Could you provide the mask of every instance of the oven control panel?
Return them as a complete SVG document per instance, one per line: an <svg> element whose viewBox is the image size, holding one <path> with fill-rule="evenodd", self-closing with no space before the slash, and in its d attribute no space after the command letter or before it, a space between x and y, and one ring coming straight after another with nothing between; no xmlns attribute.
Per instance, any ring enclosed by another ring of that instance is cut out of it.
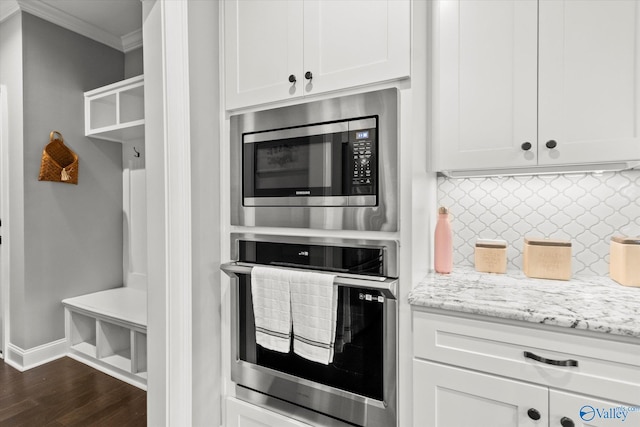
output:
<svg viewBox="0 0 640 427"><path fill-rule="evenodd" d="M376 144L376 128L371 129L363 129L350 132L349 144L351 171L350 189L349 193L352 195L375 195L376 187L377 166L376 153L377 149Z"/></svg>
<svg viewBox="0 0 640 427"><path fill-rule="evenodd" d="M384 303L384 297L381 295L373 295L369 293L364 293L360 292L359 295L359 300L365 300L363 301L373 302Z"/></svg>

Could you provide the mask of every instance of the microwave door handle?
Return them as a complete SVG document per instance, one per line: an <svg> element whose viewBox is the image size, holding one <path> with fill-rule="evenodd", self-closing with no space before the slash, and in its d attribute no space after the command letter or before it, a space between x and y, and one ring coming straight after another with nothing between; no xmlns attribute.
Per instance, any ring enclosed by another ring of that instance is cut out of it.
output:
<svg viewBox="0 0 640 427"><path fill-rule="evenodd" d="M341 286L356 288L376 289L381 291L386 298L396 299L397 292L398 280L396 279L378 277L368 278L368 276L352 275L350 277L342 275L335 275L334 283ZM236 277L239 275L250 275L252 269L256 264L229 262L221 265L221 270L231 277ZM292 270L305 271L301 269L283 268Z"/></svg>

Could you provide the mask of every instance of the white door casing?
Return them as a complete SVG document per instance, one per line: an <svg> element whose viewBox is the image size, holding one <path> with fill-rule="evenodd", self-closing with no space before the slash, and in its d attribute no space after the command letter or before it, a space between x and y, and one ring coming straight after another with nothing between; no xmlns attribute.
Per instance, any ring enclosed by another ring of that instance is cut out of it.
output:
<svg viewBox="0 0 640 427"><path fill-rule="evenodd" d="M8 222L9 202L8 157L9 159L8 146L8 122L7 91L6 86L0 85L0 220L2 221L0 227L0 235L2 239L0 246L0 351L4 358L7 341L9 343L9 270L10 266L9 259L9 235Z"/></svg>
<svg viewBox="0 0 640 427"><path fill-rule="evenodd" d="M147 199L148 287L148 425L179 426L192 424L192 343L191 300L191 237L189 98L188 39L188 2L144 0L143 15L145 86L145 139L152 142L146 146Z"/></svg>

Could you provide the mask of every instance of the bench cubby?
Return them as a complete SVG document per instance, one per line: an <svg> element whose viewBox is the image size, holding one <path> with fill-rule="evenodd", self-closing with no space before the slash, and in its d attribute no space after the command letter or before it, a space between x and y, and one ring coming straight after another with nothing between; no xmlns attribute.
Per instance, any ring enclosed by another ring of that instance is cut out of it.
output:
<svg viewBox="0 0 640 427"><path fill-rule="evenodd" d="M147 374L146 307L146 292L138 289L122 287L66 299L62 301L65 308L65 322L69 356L124 381L146 390Z"/></svg>

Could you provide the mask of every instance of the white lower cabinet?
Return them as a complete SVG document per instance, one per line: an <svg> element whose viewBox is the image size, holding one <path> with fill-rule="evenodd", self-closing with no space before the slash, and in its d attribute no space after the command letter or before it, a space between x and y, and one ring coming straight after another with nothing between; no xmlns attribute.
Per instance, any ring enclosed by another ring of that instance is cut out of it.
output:
<svg viewBox="0 0 640 427"><path fill-rule="evenodd" d="M640 406L638 406L638 396L630 396L630 400L634 400L636 404L626 404L592 397L574 393L570 393L556 390L550 390L549 397L549 426L556 426L568 427L572 425L590 427L636 426L640 425ZM598 393L597 389L592 392Z"/></svg>
<svg viewBox="0 0 640 427"><path fill-rule="evenodd" d="M226 398L226 427L312 427L309 425L257 406L251 404L234 398Z"/></svg>
<svg viewBox="0 0 640 427"><path fill-rule="evenodd" d="M413 411L414 427L500 427L527 426L572 427L579 426L602 427L640 424L640 343L611 340L602 334L579 335L570 330L545 330L529 326L523 321L522 326L415 310L413 314L414 360Z"/></svg>
<svg viewBox="0 0 640 427"><path fill-rule="evenodd" d="M435 363L414 359L414 426L451 427L512 427L535 426L563 427L582 426L596 427L621 426L620 422L629 421L626 425L640 425L640 406L594 398L589 396L555 390L523 382Z"/></svg>
<svg viewBox="0 0 640 427"><path fill-rule="evenodd" d="M489 427L548 426L548 422L537 422L528 417L528 411L535 411L539 414L544 414L547 406L548 392L546 388L494 376L425 361L414 360L414 426L454 427Z"/></svg>

